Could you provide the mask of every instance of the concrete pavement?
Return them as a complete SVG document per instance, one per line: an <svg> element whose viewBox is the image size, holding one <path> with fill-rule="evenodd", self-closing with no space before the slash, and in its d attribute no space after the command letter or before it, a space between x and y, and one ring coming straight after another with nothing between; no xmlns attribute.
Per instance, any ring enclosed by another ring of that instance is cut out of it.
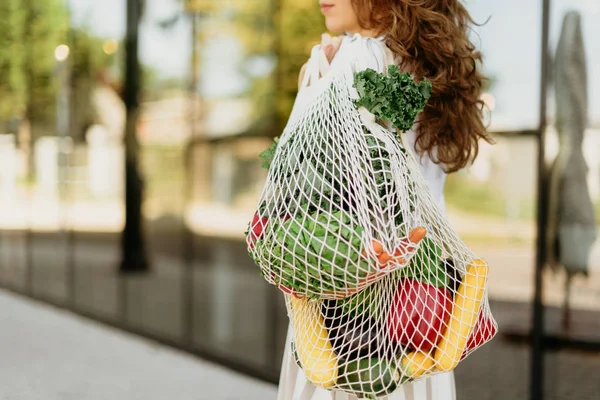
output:
<svg viewBox="0 0 600 400"><path fill-rule="evenodd" d="M215 399L232 400L245 399L267 400L276 398L276 387L244 376L186 354L90 321L65 312L0 290L0 400L211 400Z"/></svg>

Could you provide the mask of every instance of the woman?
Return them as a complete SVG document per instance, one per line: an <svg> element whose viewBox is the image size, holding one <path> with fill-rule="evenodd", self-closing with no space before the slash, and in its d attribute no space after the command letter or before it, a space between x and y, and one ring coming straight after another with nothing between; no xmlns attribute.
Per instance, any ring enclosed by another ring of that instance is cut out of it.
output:
<svg viewBox="0 0 600 400"><path fill-rule="evenodd" d="M464 6L457 0L319 0L328 31L378 38L396 55L396 62L402 70L412 73L418 81L424 77L431 81L433 89L428 105L420 117L419 124L405 134L405 143L421 163L422 172L439 207L444 208L443 190L446 174L460 170L477 156L479 139L491 141L486 132L482 116L482 102L479 98L484 78L476 66L482 57L468 38L469 23L474 23ZM278 400L289 400L354 399L343 392L330 392L314 386L308 382L301 369L297 367L290 351L290 335L288 334L283 362L278 396ZM452 400L456 398L453 372L436 375L413 384L406 384L391 396L388 400ZM332 60L342 41L324 34L321 46L328 60ZM300 82L304 73L304 66L300 74Z"/></svg>

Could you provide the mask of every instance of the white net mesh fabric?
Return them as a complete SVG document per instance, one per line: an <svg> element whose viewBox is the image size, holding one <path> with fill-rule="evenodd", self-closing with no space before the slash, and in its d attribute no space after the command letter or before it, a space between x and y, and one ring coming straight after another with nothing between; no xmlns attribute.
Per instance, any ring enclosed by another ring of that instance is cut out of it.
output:
<svg viewBox="0 0 600 400"><path fill-rule="evenodd" d="M312 383L323 388L345 391L361 398L376 398L390 395L402 384L454 369L460 361L494 337L498 327L490 312L486 294L487 265L474 261L456 285L457 289L452 289L453 283L449 282L447 286L437 286L412 278L402 278L402 271L394 272L357 294L344 299L330 300L317 300L286 295L286 302L294 331L293 351L298 364ZM450 271L453 264L445 263Z"/></svg>
<svg viewBox="0 0 600 400"><path fill-rule="evenodd" d="M356 93L351 86L352 76L359 68L356 60L370 57L360 39L352 42L339 55L343 59L323 78L300 91L290 118L279 142L247 241L250 253L266 279L286 293L286 302L294 330L294 352L308 379L316 385L373 398L390 394L402 383L454 368L459 361L494 336L497 328L487 302L487 264L473 255L450 226L433 199L416 163L407 152L395 132L376 122L372 114L355 106Z"/></svg>

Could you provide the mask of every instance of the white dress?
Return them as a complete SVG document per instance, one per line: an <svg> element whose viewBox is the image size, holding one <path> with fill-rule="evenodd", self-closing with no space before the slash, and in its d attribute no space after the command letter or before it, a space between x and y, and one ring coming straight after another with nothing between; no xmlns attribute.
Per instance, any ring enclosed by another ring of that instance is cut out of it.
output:
<svg viewBox="0 0 600 400"><path fill-rule="evenodd" d="M291 331L288 329L280 379L277 400L356 400L356 397L342 392L332 392L315 386L308 382L302 370L297 365L290 351ZM405 384L386 399L390 400L455 400L456 398L453 372L448 372L435 375L412 384ZM420 162L421 170L434 198L441 209L445 209L444 195L443 193L446 176L442 168L426 156L415 156L416 160ZM405 143L414 155L414 146L415 134L413 130L405 133Z"/></svg>

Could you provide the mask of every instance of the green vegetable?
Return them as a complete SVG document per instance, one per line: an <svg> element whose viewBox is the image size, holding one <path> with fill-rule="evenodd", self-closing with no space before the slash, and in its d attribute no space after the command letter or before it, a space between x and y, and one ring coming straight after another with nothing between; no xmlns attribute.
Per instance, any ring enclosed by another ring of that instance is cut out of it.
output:
<svg viewBox="0 0 600 400"><path fill-rule="evenodd" d="M353 295L338 300L339 305L345 314L356 316L364 315L372 318L379 321L381 312L385 309L383 302L384 296L377 292L378 285L371 285Z"/></svg>
<svg viewBox="0 0 600 400"><path fill-rule="evenodd" d="M298 215L285 222L276 222L271 219L269 229L271 233L255 243L254 260L258 257L284 272L279 284L302 293L343 288L357 282L375 269L373 265L360 257L362 227L350 224L349 213L358 206L354 203L355 186L339 176L348 176L342 168L347 164L343 158L346 151L329 151L334 146L345 146L343 141L330 142L329 135L320 134L317 129L328 129L320 125L314 128L314 148L306 149L290 145L295 135L291 134L286 146L278 146L279 141L276 137L272 145L260 154L262 168L270 169L275 155L289 162L279 164L293 167L272 175L275 186L289 187L289 182L297 182L296 187L292 186L280 204L261 204L261 212L269 208L268 215ZM359 100L354 103L358 107L365 107L378 118L390 121L394 127L404 131L410 129L420 111L424 108L431 93L431 83L425 80L417 84L408 73L401 74L396 66L389 66L387 76L368 69L355 74L354 84L359 94ZM391 172L390 154L384 150L385 146L364 127L367 150L362 156L367 170L372 171L373 176L364 177L376 185L372 200L380 203L397 226L403 222L400 206L395 199L400 189L396 187ZM336 104L336 90L330 89L329 117L332 124L342 123L346 117L339 114ZM424 279L439 280L437 273ZM360 271L357 275L356 263L360 263ZM305 218L307 213L315 219ZM352 308L353 303L345 305ZM357 295L366 295L363 291Z"/></svg>
<svg viewBox="0 0 600 400"><path fill-rule="evenodd" d="M421 242L420 246L407 267L402 270L401 275L402 278L413 278L421 282L430 284L439 287L447 287L450 279L445 267L445 264L442 259L442 250L430 237L425 237Z"/></svg>
<svg viewBox="0 0 600 400"><path fill-rule="evenodd" d="M290 343L291 347L291 351L294 359L299 368L303 368L302 367L297 351L294 341Z"/></svg>
<svg viewBox="0 0 600 400"><path fill-rule="evenodd" d="M276 137L270 147L259 154L260 160L261 158L261 167L268 170L274 158L277 149L279 138L280 137Z"/></svg>
<svg viewBox="0 0 600 400"><path fill-rule="evenodd" d="M364 107L378 118L391 122L393 127L404 132L412 127L417 116L424 108L430 97L432 88L431 82L426 79L417 84L412 78L408 72L401 73L396 65L389 65L387 75L378 73L372 69L366 69L355 74L354 85L358 92L360 98L354 103L358 107Z"/></svg>
<svg viewBox="0 0 600 400"><path fill-rule="evenodd" d="M395 203L396 207L391 211L396 225L402 224L403 220L399 202L393 202L391 197L399 190L394 183L393 177L391 173L391 169L390 156L388 152L384 150L384 143L372 136L370 132L364 128L365 135L364 137L369 149L369 153L367 161L370 165L369 169L373 170L373 177L377 187L377 192L383 208L387 207L388 201ZM407 150L401 149L405 152Z"/></svg>
<svg viewBox="0 0 600 400"><path fill-rule="evenodd" d="M413 278L417 281L430 284L437 287L448 287L451 278L447 272L445 261L441 259L442 254L442 250L431 238L425 237L421 242L420 247L412 258L408 266L402 269L398 272L393 274L393 279L404 278ZM340 304L344 312L355 316L365 314L376 319L380 318L381 310L385 309L382 300L383 296L377 291L382 285L371 285L358 293L340 300Z"/></svg>
<svg viewBox="0 0 600 400"><path fill-rule="evenodd" d="M272 233L255 243L255 250L261 252L263 260L277 270L283 269L286 273L276 275L276 283L301 293L327 291L342 289L364 277L377 267L359 256L362 250L361 239L363 228L352 223L352 219L349 213L340 210L329 213L302 213L299 217L287 219L286 221L272 221ZM357 267L356 262L360 264L360 271Z"/></svg>
<svg viewBox="0 0 600 400"><path fill-rule="evenodd" d="M383 359L377 358L364 358L340 366L339 376L338 381L336 386L342 390L354 392L359 398L368 398L373 399L390 394L396 389L401 377L399 372L394 364Z"/></svg>

